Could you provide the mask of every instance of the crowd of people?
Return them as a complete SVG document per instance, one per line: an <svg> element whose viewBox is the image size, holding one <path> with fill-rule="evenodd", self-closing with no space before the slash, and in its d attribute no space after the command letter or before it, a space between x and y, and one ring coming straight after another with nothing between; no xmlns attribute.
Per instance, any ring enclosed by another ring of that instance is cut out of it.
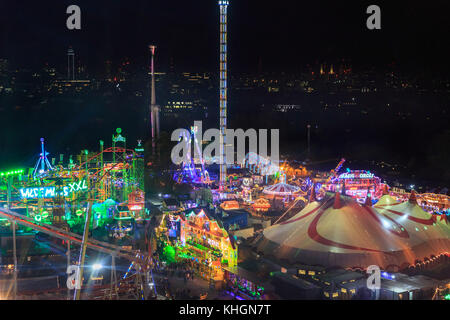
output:
<svg viewBox="0 0 450 320"><path fill-rule="evenodd" d="M186 287L189 281L194 281L196 278L195 272L191 265L188 261L183 261L174 263L164 266L159 265L155 267L154 274L156 277L156 284L158 289L163 295L169 299L198 299L205 295L194 295L189 288ZM169 279L183 279L184 287L182 288L173 288Z"/></svg>

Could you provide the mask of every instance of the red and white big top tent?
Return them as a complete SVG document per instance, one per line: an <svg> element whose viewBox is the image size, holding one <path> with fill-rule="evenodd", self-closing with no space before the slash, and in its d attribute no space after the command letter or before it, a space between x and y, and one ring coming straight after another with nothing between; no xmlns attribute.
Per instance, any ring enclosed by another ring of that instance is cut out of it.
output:
<svg viewBox="0 0 450 320"><path fill-rule="evenodd" d="M310 203L296 215L285 221L265 229L261 238L256 243L257 250L268 255L273 255L278 258L309 265L338 266L345 268L365 268L370 265L377 265L385 269L397 268L402 269L410 265L414 265L415 261L450 252L450 229L446 221L435 221L431 214L424 211L416 204L410 202L398 204L388 196L384 196L378 201L379 206L372 207L368 201L364 206L358 203L350 197L341 195L328 193L320 202L316 202L314 192L310 198ZM389 212L397 209L399 213Z"/></svg>
<svg viewBox="0 0 450 320"><path fill-rule="evenodd" d="M414 191L412 191L410 200L405 202L389 204L390 200L375 204L375 209L380 213L402 225L409 237L404 240L414 251L416 259L422 260L426 257L428 258L432 255L436 256L442 253L450 253L449 245L450 237L449 225L445 215L439 216L430 214L422 209L417 203ZM384 198L391 197L385 194Z"/></svg>
<svg viewBox="0 0 450 320"><path fill-rule="evenodd" d="M265 188L264 187L263 193L270 195L279 196L289 196L293 195L300 190L300 188L296 186L290 185L283 182L281 182L274 185L269 186Z"/></svg>

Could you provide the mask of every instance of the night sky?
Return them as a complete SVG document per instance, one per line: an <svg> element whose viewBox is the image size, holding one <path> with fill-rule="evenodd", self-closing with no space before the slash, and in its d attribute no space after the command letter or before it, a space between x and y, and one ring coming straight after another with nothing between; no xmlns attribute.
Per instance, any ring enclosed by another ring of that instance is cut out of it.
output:
<svg viewBox="0 0 450 320"><path fill-rule="evenodd" d="M231 0L229 11L229 54L231 72L257 72L260 59L264 71L293 71L309 63L349 59L356 65L385 65L392 62L412 72L420 72L424 70L447 72L450 68L449 58L450 48L448 37L450 30L448 19L450 4L448 0L412 1L399 0L381 1L326 1L322 0L306 1L283 0L277 1ZM102 70L103 62L107 59L117 62L126 57L135 63L145 65L148 58L147 45L154 42L158 47L158 67L163 71L168 68L171 60L179 71L216 71L218 63L218 6L216 0L183 1L179 0L98 0L7 1L2 0L0 4L0 57L6 57L16 66L38 67L47 61L51 66L65 67L67 46L73 46L78 57L92 70ZM69 31L66 27L66 7L72 4L80 5L82 12L82 31ZM382 10L382 30L369 31L365 26L367 17L366 9L369 4L378 4Z"/></svg>
<svg viewBox="0 0 450 320"><path fill-rule="evenodd" d="M230 0L229 15L229 74L238 76L243 72L273 71L293 73L303 70L309 64L317 70L320 63L332 64L337 68L342 59L350 63L356 76L370 67L381 73L387 68L407 72L406 79L433 86L450 74L450 45L449 0L410 1L404 0L350 0L342 1L320 0L303 1L295 0L264 1L248 0ZM13 68L39 70L47 63L58 70L63 77L66 73L67 49L72 46L76 54L77 65L86 65L89 79L105 77L105 60L112 60L114 73L124 59L129 59L131 78L136 75L137 83L130 83L132 90L145 90L143 70L149 66L149 44L157 45L157 71L167 72L172 64L177 72L212 72L217 76L219 63L219 8L216 0L54 0L50 1L0 0L0 58L7 58ZM330 154L346 153L356 158L355 147L362 158L381 157L385 160L407 163L412 172L422 171L422 177L428 177L430 167L442 169L434 170L438 179L442 179L441 171L448 163L449 152L441 145L448 145L448 95L428 91L428 95L405 96L380 94L376 99L370 119L354 111L350 125L345 113L335 113L342 120L328 119L329 113L299 114L298 118L287 118L279 122L267 116L254 117L254 110L264 104L279 103L256 95L231 96L237 92L230 91L229 118L229 125L239 127L233 122L251 117L255 123L240 123L240 127L247 125L270 128L274 124L284 126L283 135L292 137L298 145L283 144L290 150L303 150L306 121L320 122L320 128L313 136L314 143ZM134 95L121 94L116 89L114 99L104 95L84 96L85 100L72 99L62 95L59 100L51 98L48 105L42 104L41 97L30 99L21 94L3 96L0 102L2 124L0 130L0 154L6 150L13 156L0 158L0 168L25 161L30 165L34 164L36 151L32 151L40 137L45 136L52 154L62 152L75 154L82 148L97 147L98 139L110 136L113 129L120 125L135 140L143 135L136 123L144 124L140 111L147 109L147 96L131 99ZM371 3L381 6L382 30L368 30L366 9ZM82 30L68 30L66 8L74 3L81 7ZM203 96L211 108L209 113L218 116L218 93L213 97ZM387 100L397 108L388 116L376 113ZM415 139L404 139L399 147L396 138L413 132ZM126 109L130 111L127 119L117 115ZM297 100L301 104L315 104L309 100ZM400 119L400 114L408 114L408 121ZM347 138L345 147L339 142ZM332 157L320 153L320 157ZM447 172L444 179L450 179Z"/></svg>

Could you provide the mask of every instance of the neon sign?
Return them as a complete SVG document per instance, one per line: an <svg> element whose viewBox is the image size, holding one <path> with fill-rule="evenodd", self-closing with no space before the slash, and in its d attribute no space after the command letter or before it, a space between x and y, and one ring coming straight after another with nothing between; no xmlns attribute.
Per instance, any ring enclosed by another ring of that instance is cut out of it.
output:
<svg viewBox="0 0 450 320"><path fill-rule="evenodd" d="M24 171L23 169L19 170L13 170L6 172L0 172L0 176L2 177L4 176L21 175L25 172Z"/></svg>
<svg viewBox="0 0 450 320"><path fill-rule="evenodd" d="M114 142L126 142L126 138L122 136L120 134L115 137L113 139Z"/></svg>
<svg viewBox="0 0 450 320"><path fill-rule="evenodd" d="M341 177L339 178L344 179L353 179L357 178L364 179L369 179L374 178L374 174L372 173L366 173L356 174L356 175L352 173L345 173L339 176Z"/></svg>
<svg viewBox="0 0 450 320"><path fill-rule="evenodd" d="M62 196L67 197L71 194L80 191L84 191L88 188L85 180L82 181L71 183L66 186L63 186L60 190L55 187L46 187L28 188L24 188L20 189L20 192L22 199L49 198L53 198L57 196Z"/></svg>
<svg viewBox="0 0 450 320"><path fill-rule="evenodd" d="M115 137L113 134L113 142L126 142L126 138L121 135L122 131L121 127L116 129L117 134Z"/></svg>

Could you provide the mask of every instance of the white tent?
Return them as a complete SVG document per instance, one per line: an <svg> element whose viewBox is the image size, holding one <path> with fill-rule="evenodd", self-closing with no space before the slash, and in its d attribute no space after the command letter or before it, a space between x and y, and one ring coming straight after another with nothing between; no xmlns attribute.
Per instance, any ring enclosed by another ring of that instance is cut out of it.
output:
<svg viewBox="0 0 450 320"><path fill-rule="evenodd" d="M300 188L296 186L290 185L282 182L277 184L266 187L263 191L266 194L274 195L279 196L283 196L292 195L300 190Z"/></svg>
<svg viewBox="0 0 450 320"><path fill-rule="evenodd" d="M415 230L417 222L410 220L405 224L387 211L390 207L376 208L358 204L354 199L338 194L334 195L328 193L321 202L313 202L309 204L295 216L279 224L270 227L264 230L263 236L256 244L258 251L295 262L313 265L351 267L365 267L374 264L384 268L394 265L401 268L408 264L414 264L415 260L450 251L450 230L445 222L431 225L419 233ZM398 208L412 215L427 219L431 216L419 208L411 208L407 205ZM383 203L388 201L386 197Z"/></svg>

